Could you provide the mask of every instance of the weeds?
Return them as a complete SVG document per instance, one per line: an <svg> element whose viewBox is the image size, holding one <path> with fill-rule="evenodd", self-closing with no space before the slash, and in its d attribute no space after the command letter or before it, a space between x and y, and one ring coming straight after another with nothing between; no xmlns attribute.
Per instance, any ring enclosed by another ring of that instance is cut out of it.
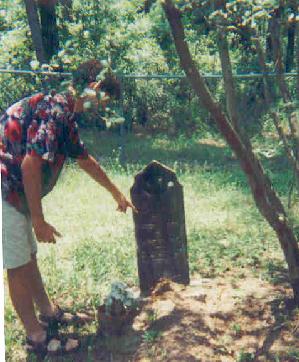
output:
<svg viewBox="0 0 299 362"><path fill-rule="evenodd" d="M238 361L239 362L249 362L254 361L255 358L254 353L244 352L243 351L239 354L237 362Z"/></svg>
<svg viewBox="0 0 299 362"><path fill-rule="evenodd" d="M148 344L152 344L156 342L161 336L161 332L153 329L145 331L142 338L144 342Z"/></svg>
<svg viewBox="0 0 299 362"><path fill-rule="evenodd" d="M294 361L299 361L299 349L298 349L292 348L294 349L289 349L291 350L287 351L287 357L288 357Z"/></svg>
<svg viewBox="0 0 299 362"><path fill-rule="evenodd" d="M231 328L232 328L233 334L236 336L240 336L240 335L242 331L242 329L240 325L238 324L233 324Z"/></svg>

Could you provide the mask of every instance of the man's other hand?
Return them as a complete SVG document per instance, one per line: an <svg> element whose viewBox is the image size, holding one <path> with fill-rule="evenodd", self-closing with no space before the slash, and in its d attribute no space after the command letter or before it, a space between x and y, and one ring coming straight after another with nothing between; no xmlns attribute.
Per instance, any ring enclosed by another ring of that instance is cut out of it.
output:
<svg viewBox="0 0 299 362"><path fill-rule="evenodd" d="M32 219L32 223L35 233L36 237L39 242L50 243L56 243L56 239L55 236L61 237L62 236L53 226L48 223L42 218L38 218L36 219Z"/></svg>

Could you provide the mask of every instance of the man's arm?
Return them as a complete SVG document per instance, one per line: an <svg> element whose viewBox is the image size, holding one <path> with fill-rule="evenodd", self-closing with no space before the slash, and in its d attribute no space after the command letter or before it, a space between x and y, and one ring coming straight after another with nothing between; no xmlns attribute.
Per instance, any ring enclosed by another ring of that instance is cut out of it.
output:
<svg viewBox="0 0 299 362"><path fill-rule="evenodd" d="M42 158L33 156L26 155L22 163L21 170L22 168L22 175L25 193L27 201L31 215L32 223L37 239L42 242L56 243L55 236L61 236L52 225L49 224L45 221L42 208L41 195L41 176Z"/></svg>
<svg viewBox="0 0 299 362"><path fill-rule="evenodd" d="M127 207L131 207L135 213L137 211L133 204L128 200L126 198L117 187L109 178L105 172L94 158L90 154L86 159L82 159L78 158L77 161L80 167L97 182L107 190L111 193L118 205L118 210L126 213Z"/></svg>

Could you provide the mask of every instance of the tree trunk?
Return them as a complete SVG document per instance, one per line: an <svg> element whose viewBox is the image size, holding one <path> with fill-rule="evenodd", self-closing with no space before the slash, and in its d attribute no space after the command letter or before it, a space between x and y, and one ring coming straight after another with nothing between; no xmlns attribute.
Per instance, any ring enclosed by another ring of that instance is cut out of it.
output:
<svg viewBox="0 0 299 362"><path fill-rule="evenodd" d="M271 35L273 30L273 15L274 17L273 13L272 15L268 22L268 26L266 40L266 58L267 62L271 62L273 59L273 52L272 39Z"/></svg>
<svg viewBox="0 0 299 362"><path fill-rule="evenodd" d="M268 27L266 41L266 58L267 62L269 62L273 61L274 50L273 49L273 40L272 36L273 32L277 31L276 27L277 25L277 21L279 22L281 15L282 10L282 6L280 5L279 7L272 10L269 21L268 22Z"/></svg>
<svg viewBox="0 0 299 362"><path fill-rule="evenodd" d="M297 20L296 23L296 57L297 63L296 61L297 81L297 91L296 93L297 97L297 102L299 102L299 20Z"/></svg>
<svg viewBox="0 0 299 362"><path fill-rule="evenodd" d="M178 55L180 59L180 63L186 74L194 90L198 96L202 104L210 113L214 119L220 131L238 158L242 168L247 177L256 205L261 213L276 232L286 259L288 265L290 280L294 293L295 300L299 305L299 252L297 240L287 218L283 205L273 189L270 181L263 169L261 164L251 148L246 146L242 141L240 136L232 126L223 112L220 106L213 98L202 76L196 67L185 39L185 35L180 12L173 4L172 0L165 0L161 2L170 25Z"/></svg>
<svg viewBox="0 0 299 362"><path fill-rule="evenodd" d="M296 16L294 13L293 17L288 21L287 40L288 38L286 53L286 63L285 61L286 67L286 72L290 72L293 69L294 65L295 45L295 41L296 21Z"/></svg>
<svg viewBox="0 0 299 362"><path fill-rule="evenodd" d="M239 135L242 139L244 143L248 144L248 138L245 133L240 124L240 118L238 113L237 98L235 90L235 86L233 77L231 64L227 39L223 28L222 31L218 30L217 33L218 47L219 51L222 70L224 81L224 85L226 97L227 110L233 126Z"/></svg>
<svg viewBox="0 0 299 362"><path fill-rule="evenodd" d="M42 64L47 63L47 58L44 49L43 45L41 29L38 14L37 8L35 0L24 0L25 3L27 16L32 38L33 43L36 53L37 60Z"/></svg>
<svg viewBox="0 0 299 362"><path fill-rule="evenodd" d="M295 55L295 50L296 46L295 42L296 34L296 18L298 10L298 4L299 4L298 0L289 0L287 4L292 13L292 15L287 21L288 26L287 27L287 37L288 39L286 53L286 72L289 72L296 66L294 57Z"/></svg>
<svg viewBox="0 0 299 362"><path fill-rule="evenodd" d="M73 0L60 0L60 2L63 7L62 11L62 15L64 19L64 21L72 21L73 19L72 12L73 4Z"/></svg>
<svg viewBox="0 0 299 362"><path fill-rule="evenodd" d="M277 76L278 83L284 102L287 103L290 101L290 94L286 85L284 74L285 67L284 66L283 61L282 48L280 38L280 19L276 17L272 19L273 21L273 26L271 34L273 53L273 59Z"/></svg>
<svg viewBox="0 0 299 362"><path fill-rule="evenodd" d="M56 0L39 0L38 5L40 14L41 24L41 29L44 48L48 62L52 57L53 55L57 54L59 46L58 31L56 17L55 4L56 6Z"/></svg>
<svg viewBox="0 0 299 362"><path fill-rule="evenodd" d="M152 6L155 2L157 0L146 0L144 4L144 9L145 13L149 13Z"/></svg>
<svg viewBox="0 0 299 362"><path fill-rule="evenodd" d="M268 75L268 69L266 65L266 55L265 55L262 47L258 37L256 37L256 33L253 41L256 47L256 50L261 71L263 74L263 79L264 93L265 99L268 105L272 104L273 95L271 91L272 89L272 84L269 76Z"/></svg>

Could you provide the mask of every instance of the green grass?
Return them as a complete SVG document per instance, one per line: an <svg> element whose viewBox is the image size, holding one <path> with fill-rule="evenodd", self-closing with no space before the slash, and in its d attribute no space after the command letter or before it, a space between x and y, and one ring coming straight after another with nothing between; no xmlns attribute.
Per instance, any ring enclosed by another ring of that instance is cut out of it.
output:
<svg viewBox="0 0 299 362"><path fill-rule="evenodd" d="M273 232L258 212L254 204L244 176L233 158L229 149L225 146L199 143L197 138L169 140L165 137L148 138L140 138L132 136L126 138L126 154L127 164L125 169L118 163L120 138L116 136L102 136L93 132L86 132L83 136L89 149L103 165L107 172L124 193L128 195L137 171L142 169L150 160L157 159L174 168L184 188L186 221L189 250L190 271L206 277L213 277L232 270L237 270L240 277L249 269L257 274L271 279L275 274L276 266L285 268L278 242ZM63 305L70 305L75 310L88 308L95 310L108 292L111 281L121 280L131 285L138 285L134 229L131 212L126 215L116 212L116 206L111 196L80 170L71 161L64 170L54 191L44 199L44 209L47 221L53 224L64 236L54 245L39 245L39 261L42 274L50 296ZM26 358L22 346L24 335L21 325L16 317L9 299L5 281L5 324L7 361L18 361ZM286 197L289 173L279 167L273 162L269 162L267 166L282 196ZM87 329L86 333L96 333L96 322Z"/></svg>

